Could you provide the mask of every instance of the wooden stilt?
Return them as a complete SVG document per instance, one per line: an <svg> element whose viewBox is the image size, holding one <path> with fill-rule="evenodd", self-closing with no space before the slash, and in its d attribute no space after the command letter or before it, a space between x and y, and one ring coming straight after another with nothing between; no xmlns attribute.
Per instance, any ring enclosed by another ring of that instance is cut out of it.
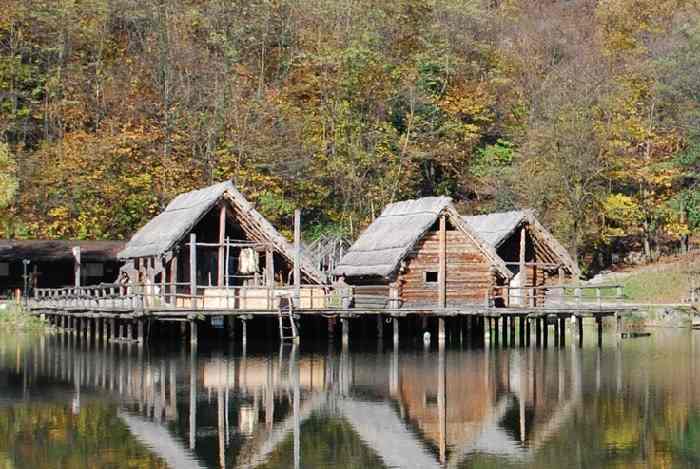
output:
<svg viewBox="0 0 700 469"><path fill-rule="evenodd" d="M334 340L335 334L336 319L335 317L331 317L327 319L327 327L328 337L329 341L330 341Z"/></svg>
<svg viewBox="0 0 700 469"><path fill-rule="evenodd" d="M394 317L392 320L393 326L393 344L395 348L397 348L399 344L399 325L398 318Z"/></svg>
<svg viewBox="0 0 700 469"><path fill-rule="evenodd" d="M542 343L543 348L547 348L548 346L548 318L545 316L541 318L542 324L542 331L543 335L542 339L543 341L543 345Z"/></svg>
<svg viewBox="0 0 700 469"><path fill-rule="evenodd" d="M349 320L346 318L341 318L342 336L342 343L343 347L347 347L349 343Z"/></svg>
<svg viewBox="0 0 700 469"><path fill-rule="evenodd" d="M576 316L577 325L578 337L578 343L579 347L583 347L583 320L582 316Z"/></svg>
<svg viewBox="0 0 700 469"><path fill-rule="evenodd" d="M525 345L525 318L526 317L522 316L519 319L519 345L522 347L526 346Z"/></svg>
<svg viewBox="0 0 700 469"><path fill-rule="evenodd" d="M377 337L379 341L383 341L383 331L384 327L383 318L381 315L377 315L376 322L377 322L376 327L377 325Z"/></svg>
<svg viewBox="0 0 700 469"><path fill-rule="evenodd" d="M507 346L508 342L508 316L504 316L500 319L502 319L502 342L504 347Z"/></svg>
<svg viewBox="0 0 700 469"><path fill-rule="evenodd" d="M127 323L126 332L127 330L127 337L128 341L131 341L133 337L133 321L129 320Z"/></svg>
<svg viewBox="0 0 700 469"><path fill-rule="evenodd" d="M559 320L559 346L564 347L566 343L566 318L564 317L560 317Z"/></svg>
<svg viewBox="0 0 700 469"><path fill-rule="evenodd" d="M122 320L119 321L119 325L118 338L119 340L124 339L124 325Z"/></svg>
<svg viewBox="0 0 700 469"><path fill-rule="evenodd" d="M141 346L144 344L144 323L141 319L137 321L137 337L138 345Z"/></svg>
<svg viewBox="0 0 700 469"><path fill-rule="evenodd" d="M526 318L526 333L525 331L526 339L526 346L530 347L531 343L531 327L532 319L530 318Z"/></svg>
<svg viewBox="0 0 700 469"><path fill-rule="evenodd" d="M196 321L195 320L191 320L189 321L190 329L190 342L192 346L197 346L198 342L198 326Z"/></svg>
<svg viewBox="0 0 700 469"><path fill-rule="evenodd" d="M438 343L443 345L446 341L446 335L445 318L443 317L439 317L438 320Z"/></svg>
<svg viewBox="0 0 700 469"><path fill-rule="evenodd" d="M111 318L110 321L110 330L109 335L110 333L110 337L113 341L116 337L116 331L117 333L116 326L116 320L115 318Z"/></svg>
<svg viewBox="0 0 700 469"><path fill-rule="evenodd" d="M602 347L602 343L603 329L602 319L600 316L596 316L597 330L597 343L599 348Z"/></svg>

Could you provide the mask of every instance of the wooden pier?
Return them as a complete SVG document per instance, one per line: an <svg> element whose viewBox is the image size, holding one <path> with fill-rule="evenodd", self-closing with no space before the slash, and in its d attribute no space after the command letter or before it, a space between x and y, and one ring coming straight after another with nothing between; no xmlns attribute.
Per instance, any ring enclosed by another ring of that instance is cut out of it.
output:
<svg viewBox="0 0 700 469"><path fill-rule="evenodd" d="M253 287L203 288L199 295L169 293L177 289L162 284L110 285L56 289L36 289L27 307L35 314L41 315L61 330L93 340L145 343L147 330L161 323L181 322L183 335L189 332L190 343L198 344L198 325L216 323L226 329L231 339L237 335L244 344L249 338L247 322L261 318L280 322L280 341L285 338L282 328L282 321L290 321L297 341L296 328L308 320L328 322L323 333L333 338L338 321L343 345L350 341L350 329L357 327L363 339L377 336L381 340L391 334L393 342L398 345L400 338L421 339L426 331L430 331L431 339L443 344L447 341L468 339L475 345L532 346L565 345L567 338L567 321L571 322L571 339L582 345L584 334L583 320L591 317L595 321L598 345L602 345L603 321L614 316L616 332L621 333L622 318L637 308L623 304L623 290L619 285L597 286L582 286L570 285L522 288L529 298L547 298L537 303L496 307L499 297L513 298L513 288L495 286L482 304L466 304L458 307L412 306L404 307L389 297L375 296L371 307L366 306L370 296L360 287L335 289L316 285L282 288ZM354 307L357 297L362 297L362 307ZM236 321L240 321L240 332L236 334Z"/></svg>

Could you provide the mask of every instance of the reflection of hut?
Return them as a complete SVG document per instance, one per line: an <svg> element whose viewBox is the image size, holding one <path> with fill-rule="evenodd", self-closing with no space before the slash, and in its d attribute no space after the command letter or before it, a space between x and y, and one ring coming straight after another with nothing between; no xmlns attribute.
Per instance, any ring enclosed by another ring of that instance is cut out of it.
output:
<svg viewBox="0 0 700 469"><path fill-rule="evenodd" d="M128 261L131 274L144 283L158 285L154 288L162 292L167 288L170 299L176 292L209 299L210 306L237 309L269 309L272 295L270 289L287 285L291 282L295 252L289 242L227 181L202 189L178 195L163 212L151 220L133 236L119 257ZM316 285L324 283L324 275L302 254L300 258L301 283ZM178 296L178 306L189 306L191 299ZM302 296L302 306L308 306L309 299ZM313 290L304 290L310 295L323 293ZM222 291L237 287L235 294Z"/></svg>
<svg viewBox="0 0 700 469"><path fill-rule="evenodd" d="M31 278L30 286L38 288L55 288L76 285L76 272L80 272L80 285L90 285L115 281L119 268L117 254L124 246L124 242L114 241L75 241L53 240L0 240L0 290L0 294L16 288L23 288L24 283L23 274L23 260L30 260L28 268ZM80 258L75 257L78 246L80 250Z"/></svg>
<svg viewBox="0 0 700 469"><path fill-rule="evenodd" d="M391 306L458 306L464 304L484 304L490 295L492 286L503 283L512 275L494 249L460 218L449 197L428 197L415 200L409 200L388 205L381 214L362 234L349 250L335 270L336 275L344 276L347 283L360 288L355 289L375 297L384 295ZM356 295L356 306L361 306L360 295Z"/></svg>
<svg viewBox="0 0 700 469"><path fill-rule="evenodd" d="M505 263L514 276L510 283L510 287L528 287L560 284L572 278L578 278L580 271L576 263L565 249L556 239L536 218L533 210L522 210L475 216L466 216L462 219L491 246ZM511 294L511 302L517 302L521 293L516 290Z"/></svg>

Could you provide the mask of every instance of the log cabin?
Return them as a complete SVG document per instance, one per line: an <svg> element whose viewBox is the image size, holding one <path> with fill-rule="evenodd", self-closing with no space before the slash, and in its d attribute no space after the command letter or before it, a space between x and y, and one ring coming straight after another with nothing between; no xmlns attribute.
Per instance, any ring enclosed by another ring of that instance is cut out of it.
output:
<svg viewBox="0 0 700 469"><path fill-rule="evenodd" d="M300 249L298 256L295 249L243 196L229 180L212 186L179 195L157 216L151 220L133 236L119 256L126 264L122 271L130 283L141 285L150 304L158 303L187 309L274 310L277 294L299 283L301 307L321 307L324 297L325 275L319 271ZM292 276L298 264L299 277L298 282Z"/></svg>
<svg viewBox="0 0 700 469"><path fill-rule="evenodd" d="M116 254L125 247L123 241L82 241L60 240L9 240L0 240L0 296L9 295L11 291L24 289L24 268L23 261L27 261L30 288L55 288L80 285L94 285L105 282L115 282L121 265Z"/></svg>
<svg viewBox="0 0 700 469"><path fill-rule="evenodd" d="M350 248L335 269L335 274L354 289L354 307L424 308L440 308L489 303L493 286L506 284L512 274L494 248L480 237L458 214L450 197L427 197L394 203L387 206Z"/></svg>
<svg viewBox="0 0 700 469"><path fill-rule="evenodd" d="M533 299L525 288L561 285L578 278L581 274L576 262L554 236L537 220L534 210L522 210L463 217L464 222L494 249L513 275L508 292L507 304L513 306L525 303L541 303L544 298L544 290L538 289Z"/></svg>

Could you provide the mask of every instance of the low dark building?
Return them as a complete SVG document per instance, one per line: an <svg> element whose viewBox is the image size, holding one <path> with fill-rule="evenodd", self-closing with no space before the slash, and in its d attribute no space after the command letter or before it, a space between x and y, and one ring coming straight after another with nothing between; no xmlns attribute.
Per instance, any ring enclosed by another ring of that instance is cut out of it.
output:
<svg viewBox="0 0 700 469"><path fill-rule="evenodd" d="M106 282L110 283L116 281L120 265L117 254L125 246L123 241L77 241L55 240L0 240L0 295L6 296L15 290L24 288L24 261L28 260L29 284L30 288L53 288L76 285L75 275L79 272L81 285L92 285Z"/></svg>

